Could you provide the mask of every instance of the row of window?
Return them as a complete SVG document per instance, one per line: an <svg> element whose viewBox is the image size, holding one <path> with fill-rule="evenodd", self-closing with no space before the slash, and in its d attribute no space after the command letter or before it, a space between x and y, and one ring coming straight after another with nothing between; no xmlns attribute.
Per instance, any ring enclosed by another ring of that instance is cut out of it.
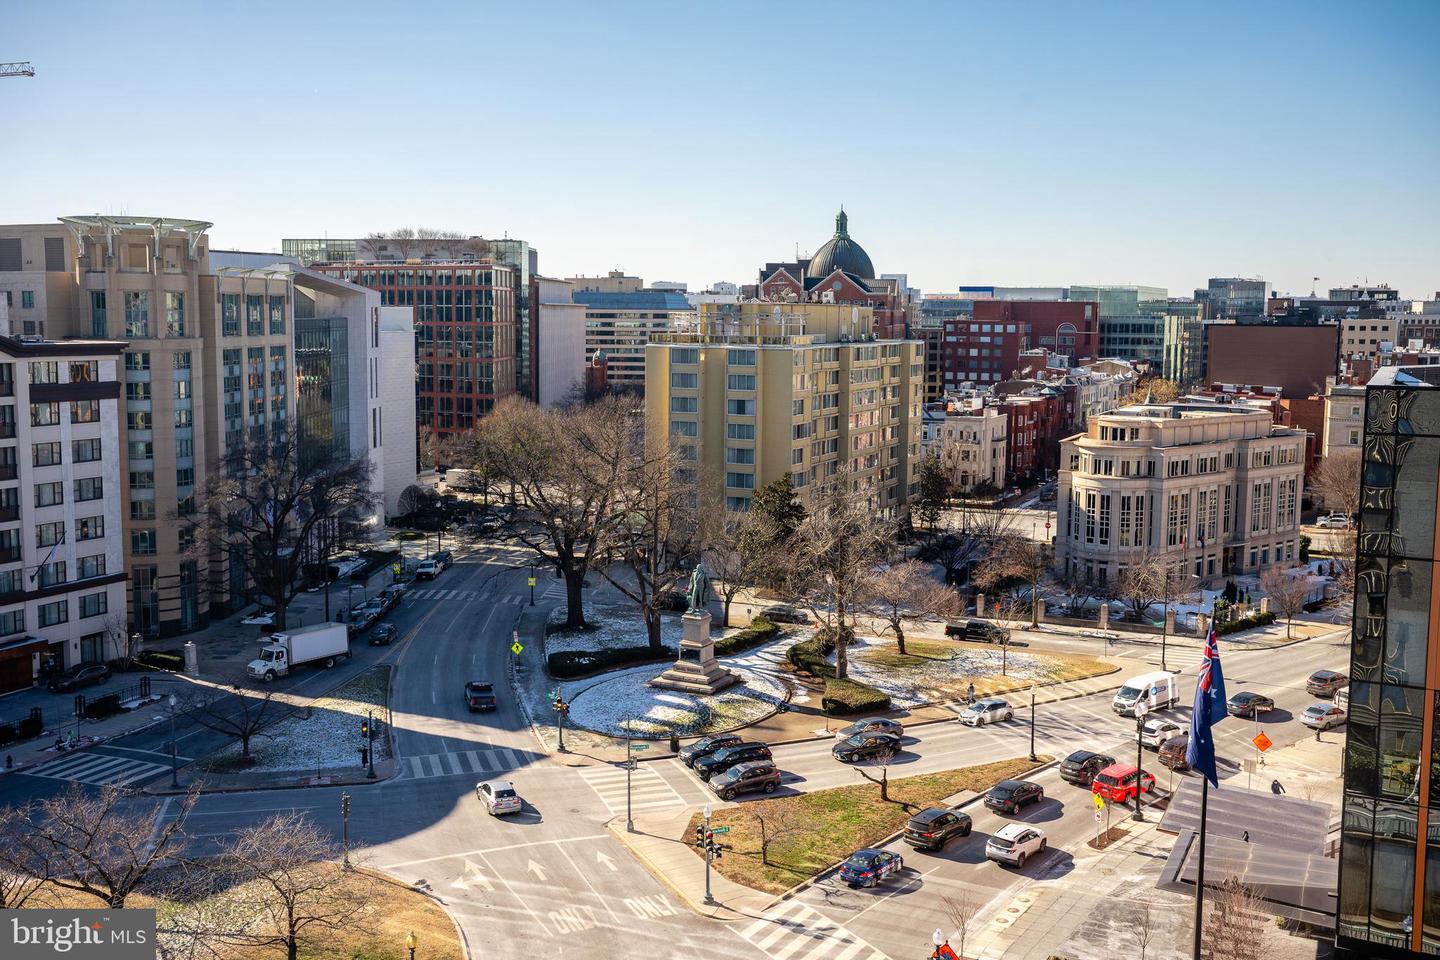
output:
<svg viewBox="0 0 1440 960"><path fill-rule="evenodd" d="M68 598L47 603L39 604L36 609L39 628L48 627L69 622L69 605ZM78 619L82 619L99 616L108 612L108 601L107 594L101 593L82 595L79 599L79 608ZM5 636L26 631L25 608L20 608L0 614L0 636Z"/></svg>
<svg viewBox="0 0 1440 960"><path fill-rule="evenodd" d="M57 402L30 403L30 426L52 426L61 424L61 404ZM69 401L70 422L74 424L99 422L100 418L99 400ZM0 420L7 419L0 415Z"/></svg>
<svg viewBox="0 0 1440 960"><path fill-rule="evenodd" d="M37 361L28 363L29 373L29 383L34 384L55 384L60 382L61 363L57 361ZM89 361L70 361L66 363L69 376L69 382L74 383L99 381L98 361Z"/></svg>
<svg viewBox="0 0 1440 960"><path fill-rule="evenodd" d="M266 334L266 321L268 315L268 332L273 335L286 333L285 314L286 305L284 296L244 294L243 299L246 336L261 336ZM235 293L221 293L220 298L222 336L239 336L241 332L241 317L242 295Z"/></svg>
<svg viewBox="0 0 1440 960"><path fill-rule="evenodd" d="M36 443L32 445L32 465L36 467L61 465L63 461L62 454L62 443L57 441ZM72 461L76 463L99 461L102 457L102 441L98 438L72 441ZM0 466L14 464L14 447L0 449Z"/></svg>

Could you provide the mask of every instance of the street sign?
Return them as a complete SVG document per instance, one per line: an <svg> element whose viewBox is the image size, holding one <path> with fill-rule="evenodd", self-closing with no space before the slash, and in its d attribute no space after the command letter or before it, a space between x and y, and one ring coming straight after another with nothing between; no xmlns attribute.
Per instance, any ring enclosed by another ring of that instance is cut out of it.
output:
<svg viewBox="0 0 1440 960"><path fill-rule="evenodd" d="M1104 799L1098 794L1092 794L1092 799L1098 815L1099 810L1103 808L1105 804Z"/></svg>
<svg viewBox="0 0 1440 960"><path fill-rule="evenodd" d="M559 698L559 694L558 690L551 690L548 695L549 700L554 701Z"/></svg>
<svg viewBox="0 0 1440 960"><path fill-rule="evenodd" d="M528 587L535 587L537 584L536 578L532 576L528 578Z"/></svg>
<svg viewBox="0 0 1440 960"><path fill-rule="evenodd" d="M731 831L731 827L727 826L719 826L711 828L711 832L715 834L726 834Z"/></svg>
<svg viewBox="0 0 1440 960"><path fill-rule="evenodd" d="M512 643L511 649L513 654L518 655L522 652L524 648L518 641Z"/></svg>
<svg viewBox="0 0 1440 960"><path fill-rule="evenodd" d="M1094 813L1094 818L1095 822L1100 823L1102 818L1100 810L1098 808Z"/></svg>
<svg viewBox="0 0 1440 960"><path fill-rule="evenodd" d="M402 571L402 564L397 562L397 563L392 564L391 570L393 575L397 577L401 575Z"/></svg>
<svg viewBox="0 0 1440 960"><path fill-rule="evenodd" d="M1268 750L1273 744L1271 740L1265 733L1261 732L1256 735L1252 741L1261 752Z"/></svg>
<svg viewBox="0 0 1440 960"><path fill-rule="evenodd" d="M638 752L648 750L649 744L636 743L631 746L631 751Z"/></svg>

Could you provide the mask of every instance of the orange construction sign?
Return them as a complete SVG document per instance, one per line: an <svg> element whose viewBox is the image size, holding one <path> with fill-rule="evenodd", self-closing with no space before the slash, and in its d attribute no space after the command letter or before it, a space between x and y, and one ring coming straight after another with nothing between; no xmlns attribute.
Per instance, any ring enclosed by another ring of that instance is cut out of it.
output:
<svg viewBox="0 0 1440 960"><path fill-rule="evenodd" d="M1252 741L1262 753L1267 750L1274 744L1266 734L1262 732L1256 735Z"/></svg>

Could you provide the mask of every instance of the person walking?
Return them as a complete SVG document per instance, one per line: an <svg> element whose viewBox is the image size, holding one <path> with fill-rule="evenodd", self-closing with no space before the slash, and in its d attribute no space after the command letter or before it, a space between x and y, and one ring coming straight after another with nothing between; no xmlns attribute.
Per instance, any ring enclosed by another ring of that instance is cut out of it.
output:
<svg viewBox="0 0 1440 960"><path fill-rule="evenodd" d="M1285 789L1278 779L1273 779L1271 786L1272 793L1278 796L1286 793Z"/></svg>
<svg viewBox="0 0 1440 960"><path fill-rule="evenodd" d="M975 698L975 690L973 682L967 685L967 698L968 702L973 703Z"/></svg>

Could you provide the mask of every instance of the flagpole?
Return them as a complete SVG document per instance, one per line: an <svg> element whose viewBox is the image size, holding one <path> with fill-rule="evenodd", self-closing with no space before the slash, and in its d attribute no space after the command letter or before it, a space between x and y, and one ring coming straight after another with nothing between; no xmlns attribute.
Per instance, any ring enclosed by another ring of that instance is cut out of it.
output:
<svg viewBox="0 0 1440 960"><path fill-rule="evenodd" d="M1205 841L1207 830L1208 795L1209 780L1202 775L1202 791L1200 805L1200 820L1196 878L1193 943L1192 960L1201 960L1204 892Z"/></svg>

